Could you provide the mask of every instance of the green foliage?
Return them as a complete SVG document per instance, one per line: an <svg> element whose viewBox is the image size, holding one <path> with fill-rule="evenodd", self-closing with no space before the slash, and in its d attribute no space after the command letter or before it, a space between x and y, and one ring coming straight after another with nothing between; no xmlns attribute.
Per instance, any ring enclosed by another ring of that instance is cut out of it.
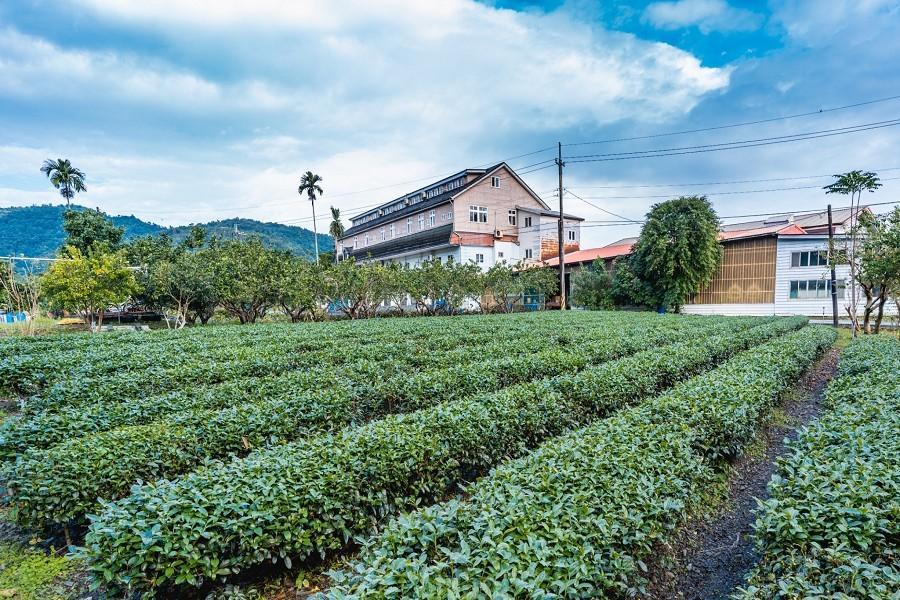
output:
<svg viewBox="0 0 900 600"><path fill-rule="evenodd" d="M859 262L856 278L866 297L863 328L867 333L871 333L870 322L874 315L875 321L874 333L880 332L884 306L891 297L900 297L900 207L895 207L889 214L880 217L867 212L861 214L859 218L859 247L857 251Z"/></svg>
<svg viewBox="0 0 900 600"><path fill-rule="evenodd" d="M74 167L68 159L59 158L55 160L49 159L45 160L40 169L48 178L53 186L60 191L60 195L66 200L67 207L70 204L76 193L87 191L86 185L84 183L85 176L82 171Z"/></svg>
<svg viewBox="0 0 900 600"><path fill-rule="evenodd" d="M0 596L6 597L3 592L14 590L14 595L8 597L23 600L50 600L62 597L53 584L72 571L74 565L71 559L63 556L46 555L40 552L9 544L0 544Z"/></svg>
<svg viewBox="0 0 900 600"><path fill-rule="evenodd" d="M124 228L114 225L108 217L98 209L94 210L67 210L63 215L63 228L67 235L62 249L73 246L83 253L87 253L93 248L99 248L109 252L114 252L120 249L124 233Z"/></svg>
<svg viewBox="0 0 900 600"><path fill-rule="evenodd" d="M613 287L612 280L606 270L604 259L597 259L590 268L583 268L573 278L572 283L573 289L572 302L591 310L607 310L613 308Z"/></svg>
<svg viewBox="0 0 900 600"><path fill-rule="evenodd" d="M657 306L674 306L677 312L691 294L698 292L702 286L710 282L716 271L721 255L721 248L717 241L719 224L717 216L705 197L684 197L654 205L648 214L639 238L635 245L631 265L637 278L649 288L652 298Z"/></svg>
<svg viewBox="0 0 900 600"><path fill-rule="evenodd" d="M482 474L508 457L521 455L541 441L637 401L738 351L802 324L802 320L786 320L749 328L755 321L716 319L690 322L683 332L698 340L643 352L576 373L570 369L555 378L520 384L495 393L444 403L409 414L390 416L366 425L254 452L243 460L205 466L180 479L133 487L130 497L103 505L86 538L86 550L95 574L113 587L156 588L226 576L267 560L297 560L343 548L351 538L368 532L386 516L443 496L461 481Z"/></svg>
<svg viewBox="0 0 900 600"><path fill-rule="evenodd" d="M101 246L93 246L85 253L73 246L68 246L59 261L54 262L40 280L41 291L55 309L78 312L88 323L95 317L102 321L102 313L110 306L123 303L139 289L134 274L129 268L122 253L110 253Z"/></svg>
<svg viewBox="0 0 900 600"><path fill-rule="evenodd" d="M266 248L258 238L252 237L244 240L228 240L210 247L208 259L212 266L210 282L220 305L230 314L239 319L240 323L252 323L264 315L268 309L278 301L283 267L288 257L284 253Z"/></svg>
<svg viewBox="0 0 900 600"><path fill-rule="evenodd" d="M259 236L267 247L291 251L298 256L311 257L313 253L313 232L306 228L275 223L267 223L249 219L228 219L196 225L165 227L130 216L111 216L111 220L116 226L124 228L126 241L143 236L154 236L165 233L177 244L190 236L195 227L200 227L207 237L232 238L236 227L241 234ZM62 227L63 215L68 209L64 206L41 205L37 206L0 208L0 255L48 257L53 255L65 241L66 235ZM319 245L323 250L332 251L333 241L329 236L319 235ZM70 210L84 211L89 209L74 204Z"/></svg>
<svg viewBox="0 0 900 600"><path fill-rule="evenodd" d="M712 457L734 451L750 440L744 433L755 428L759 416L834 337L832 330L806 328L796 333L759 345L709 372L682 383L662 395L588 427L552 440L523 458L506 463L466 489L466 500L454 499L395 519L365 545L347 571L332 573L335 586L330 589L329 598L488 597L630 597L640 593L647 561L704 493L714 476ZM703 342L696 342L691 350L700 351ZM678 357L691 354L685 347Z"/></svg>
<svg viewBox="0 0 900 600"><path fill-rule="evenodd" d="M900 522L897 493L900 486L900 384L896 376L900 369L900 341L884 337L856 338L843 354L838 378L826 389L827 414L800 431L798 438L789 443L789 453L778 461L778 472L769 483L770 498L761 503L755 531L762 560L748 579L748 584L736 597L744 600L774 598L806 598L813 597L890 599L900 594L900 557L896 540Z"/></svg>

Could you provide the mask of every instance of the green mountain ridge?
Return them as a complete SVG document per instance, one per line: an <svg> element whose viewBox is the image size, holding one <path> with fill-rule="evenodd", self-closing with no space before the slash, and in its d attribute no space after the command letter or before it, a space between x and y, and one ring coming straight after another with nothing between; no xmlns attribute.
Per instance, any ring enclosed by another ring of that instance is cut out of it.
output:
<svg viewBox="0 0 900 600"><path fill-rule="evenodd" d="M53 257L65 239L62 223L66 207L62 205L34 205L23 207L0 207L0 256ZM311 257L315 254L313 231L300 227L241 218L233 218L197 224L205 230L208 236L214 235L226 239L254 235L260 237L264 244L276 248L289 250L299 255ZM115 224L124 228L126 239L149 235L167 234L177 241L186 237L193 225L167 227L143 220L132 215L109 216ZM319 253L333 252L333 240L329 235L319 234ZM84 206L72 205L74 210L89 210Z"/></svg>

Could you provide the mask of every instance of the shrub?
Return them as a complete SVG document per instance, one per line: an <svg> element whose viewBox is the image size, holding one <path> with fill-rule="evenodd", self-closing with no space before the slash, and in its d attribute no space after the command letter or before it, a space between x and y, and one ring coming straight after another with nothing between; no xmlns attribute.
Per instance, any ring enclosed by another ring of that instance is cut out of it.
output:
<svg viewBox="0 0 900 600"><path fill-rule="evenodd" d="M822 418L801 430L797 439L789 444L787 454L778 461L778 471L769 484L770 498L761 503L754 533L762 559L748 579L748 585L735 596L740 599L829 597L834 598L896 598L900 592L900 556L897 536L900 531L900 411L900 379L900 342L882 337L855 339L843 355L838 378L828 387L826 398L829 410Z"/></svg>
<svg viewBox="0 0 900 600"><path fill-rule="evenodd" d="M744 331L727 330L720 335L643 352L571 375L521 385L473 399L450 402L409 414L393 416L362 426L253 453L245 459L201 468L181 479L134 487L129 498L103 504L102 514L93 518L84 549L98 577L112 587L151 588L185 583L195 585L208 578L222 577L267 560L286 560L322 555L343 547L352 537L369 532L384 517L440 497L511 456L519 456L542 441L638 400L735 352L802 325L803 319L781 320Z"/></svg>
<svg viewBox="0 0 900 600"><path fill-rule="evenodd" d="M500 467L465 490L469 500L456 499L397 518L363 547L362 552L346 572L333 573L332 598L544 597L577 598L637 595L643 582L644 562L685 516L687 507L697 502L718 464L709 457L725 454L740 444L748 427L817 354L836 339L833 330L807 328L743 353L716 369L678 385L666 393L598 423L552 441L529 455ZM719 438L718 431L734 430L734 437ZM696 428L698 421L717 420L705 428Z"/></svg>

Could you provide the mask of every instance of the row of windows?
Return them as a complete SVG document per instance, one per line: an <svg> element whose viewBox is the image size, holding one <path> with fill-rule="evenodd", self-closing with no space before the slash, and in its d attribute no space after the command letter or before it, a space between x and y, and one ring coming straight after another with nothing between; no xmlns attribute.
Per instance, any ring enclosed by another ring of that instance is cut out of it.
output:
<svg viewBox="0 0 900 600"><path fill-rule="evenodd" d="M418 230L421 231L435 226L437 218L436 210L432 210L427 213L423 212L418 214ZM395 223L391 223L387 228L383 227L379 230L379 237L380 241L386 241L386 239L395 239L398 230ZM413 232L413 217L407 217L405 225L405 231L407 235ZM363 238L363 247L367 247L372 240L369 233L366 233ZM441 214L441 220L452 220L452 211L448 211ZM359 248L359 236L355 236L353 242L354 248Z"/></svg>
<svg viewBox="0 0 900 600"><path fill-rule="evenodd" d="M828 252L826 251L812 250L814 251L808 251L792 252L791 257L791 266L794 267L821 266L828 266Z"/></svg>
<svg viewBox="0 0 900 600"><path fill-rule="evenodd" d="M789 299L818 299L830 297L831 291L831 284L830 280L817 279L815 280L794 280L790 281ZM839 281L837 284L837 294L838 298L844 298L845 288L844 283Z"/></svg>

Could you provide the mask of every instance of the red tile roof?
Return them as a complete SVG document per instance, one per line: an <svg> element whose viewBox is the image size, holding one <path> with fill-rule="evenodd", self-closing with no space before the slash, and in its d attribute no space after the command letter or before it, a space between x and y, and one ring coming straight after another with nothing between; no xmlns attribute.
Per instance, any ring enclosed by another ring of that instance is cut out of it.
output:
<svg viewBox="0 0 900 600"><path fill-rule="evenodd" d="M723 241L769 235L774 234L805 234L807 231L795 224L787 224L780 223L772 225L741 230L723 231L719 233L719 239Z"/></svg>
<svg viewBox="0 0 900 600"><path fill-rule="evenodd" d="M565 255L565 265L591 262L601 258L605 259L612 258L629 254L633 246L632 242L624 244L612 244L598 248L592 248L581 250ZM545 266L558 266L559 262L558 256L544 261Z"/></svg>

